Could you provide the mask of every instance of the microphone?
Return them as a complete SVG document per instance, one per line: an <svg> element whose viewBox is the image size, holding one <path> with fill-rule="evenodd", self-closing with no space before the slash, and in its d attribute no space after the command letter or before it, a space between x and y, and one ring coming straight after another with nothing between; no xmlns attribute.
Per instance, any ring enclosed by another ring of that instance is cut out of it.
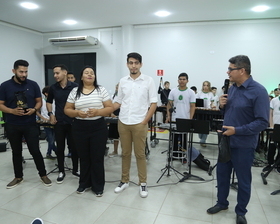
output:
<svg viewBox="0 0 280 224"><path fill-rule="evenodd" d="M225 79L224 84L224 89L225 87L224 94L226 94L228 93L229 85L229 79Z"/></svg>

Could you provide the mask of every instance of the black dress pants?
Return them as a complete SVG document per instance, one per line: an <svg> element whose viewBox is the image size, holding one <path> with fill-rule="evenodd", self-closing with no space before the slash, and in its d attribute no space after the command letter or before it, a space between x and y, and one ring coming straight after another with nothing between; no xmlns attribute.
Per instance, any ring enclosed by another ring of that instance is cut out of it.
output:
<svg viewBox="0 0 280 224"><path fill-rule="evenodd" d="M80 175L79 186L85 188L91 187L92 191L97 192L103 192L105 183L104 158L108 133L107 125L104 119L105 118L101 118L97 120L84 120L76 119L73 124L73 134L75 143L80 159Z"/></svg>
<svg viewBox="0 0 280 224"><path fill-rule="evenodd" d="M23 176L22 157L22 139L24 136L29 151L33 158L37 169L40 176L41 177L46 175L45 165L44 162L39 146L39 128L36 123L32 124L20 125L14 125L7 123L6 124L6 131L8 139L9 139L12 150L12 157L15 177L18 178L22 178Z"/></svg>
<svg viewBox="0 0 280 224"><path fill-rule="evenodd" d="M72 152L71 151L71 156L73 168L73 172L77 172L78 170L78 155L75 146L72 133L72 125L70 124L58 125L58 124L54 126L55 135L55 139L57 144L57 159L59 172L65 172L64 169L65 149L65 143L67 135L69 136L69 142Z"/></svg>

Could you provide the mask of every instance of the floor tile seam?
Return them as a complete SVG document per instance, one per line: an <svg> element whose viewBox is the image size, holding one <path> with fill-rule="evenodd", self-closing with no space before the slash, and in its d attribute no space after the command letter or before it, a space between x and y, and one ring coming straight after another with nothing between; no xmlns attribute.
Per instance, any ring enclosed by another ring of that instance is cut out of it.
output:
<svg viewBox="0 0 280 224"><path fill-rule="evenodd" d="M178 215L174 216L176 215L171 215L167 213L161 213L161 212L158 214L162 215L166 215L176 217L187 219L197 221L201 221L211 223L213 222L213 215L211 218L211 222L201 219L202 218L198 219L191 218L184 216L176 214ZM208 215L206 211L205 210L205 214Z"/></svg>
<svg viewBox="0 0 280 224"><path fill-rule="evenodd" d="M109 206L116 206L124 208L127 208L137 211L141 210L140 211L150 212L151 213L158 214L160 210L160 209L157 211L153 211L146 209L140 208L130 207L123 205L113 203ZM141 198L141 199L146 200L145 198Z"/></svg>
<svg viewBox="0 0 280 224"><path fill-rule="evenodd" d="M171 191L173 192L169 192L173 194L178 194L186 196L193 196L198 197L202 199L206 198L211 199L213 199L212 194L211 192L211 196L207 197L203 195L204 196L192 194L189 194L178 192Z"/></svg>
<svg viewBox="0 0 280 224"><path fill-rule="evenodd" d="M24 214L16 212L17 211L12 211L4 208L0 208L2 210L6 212L14 213L18 215L24 216L29 218L34 219L34 217Z"/></svg>
<svg viewBox="0 0 280 224"><path fill-rule="evenodd" d="M163 206L166 201L168 196L171 191L171 186L165 196L164 200L163 200L158 212L157 217L159 215L162 210Z"/></svg>
<svg viewBox="0 0 280 224"><path fill-rule="evenodd" d="M8 201L4 204L0 206L1 209L2 207L3 206L13 201L13 200L17 200L18 198L31 191L35 189L33 188L37 188L39 185L39 184L37 185L32 187L28 190L21 193L14 198ZM8 191L16 190L17 189L4 189ZM28 182L24 180L23 183L19 184L20 185L24 184L25 181L25 183ZM18 187L22 187L20 186L15 186Z"/></svg>

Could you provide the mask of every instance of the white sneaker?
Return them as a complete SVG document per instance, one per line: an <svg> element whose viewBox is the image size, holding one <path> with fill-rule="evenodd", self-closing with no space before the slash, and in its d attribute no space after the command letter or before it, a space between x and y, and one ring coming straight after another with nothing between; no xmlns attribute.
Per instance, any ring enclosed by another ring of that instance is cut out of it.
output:
<svg viewBox="0 0 280 224"><path fill-rule="evenodd" d="M123 191L124 190L129 187L129 183L127 183L119 182L121 183L117 186L119 187L116 187L114 191L115 193L119 193Z"/></svg>
<svg viewBox="0 0 280 224"><path fill-rule="evenodd" d="M148 195L147 184L145 183L141 183L140 186L140 195L142 198L146 198Z"/></svg>
<svg viewBox="0 0 280 224"><path fill-rule="evenodd" d="M107 157L112 158L118 156L118 153L115 153L113 152L107 155L109 156Z"/></svg>

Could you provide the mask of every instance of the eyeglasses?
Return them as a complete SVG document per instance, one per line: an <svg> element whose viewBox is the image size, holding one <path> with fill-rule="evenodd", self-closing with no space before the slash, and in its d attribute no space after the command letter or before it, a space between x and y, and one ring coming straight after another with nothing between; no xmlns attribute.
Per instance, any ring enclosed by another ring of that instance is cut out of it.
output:
<svg viewBox="0 0 280 224"><path fill-rule="evenodd" d="M234 68L228 67L228 71L231 72L235 70L239 70L243 68Z"/></svg>

